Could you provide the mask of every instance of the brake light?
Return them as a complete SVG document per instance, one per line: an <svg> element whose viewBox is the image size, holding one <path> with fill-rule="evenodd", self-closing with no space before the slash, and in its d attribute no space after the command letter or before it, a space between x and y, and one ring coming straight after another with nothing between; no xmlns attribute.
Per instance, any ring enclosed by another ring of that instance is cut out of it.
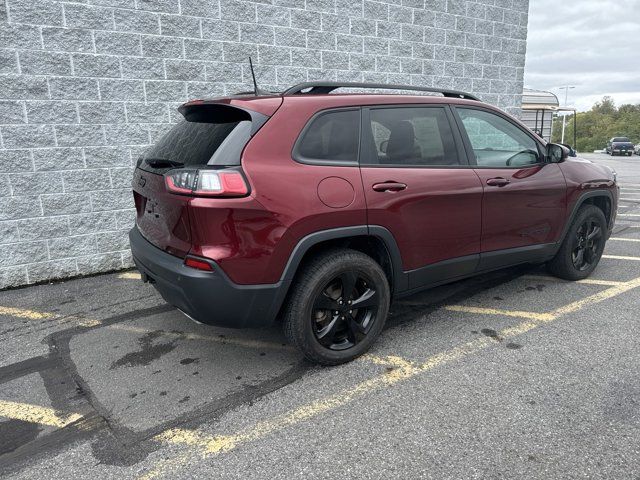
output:
<svg viewBox="0 0 640 480"><path fill-rule="evenodd" d="M181 169L168 171L165 175L165 183L167 188L170 192L187 195L202 196L244 196L249 193L249 189L245 179L239 170L232 169L218 170L202 169L196 170Z"/></svg>
<svg viewBox="0 0 640 480"><path fill-rule="evenodd" d="M214 270L210 263L206 262L206 261L191 257L187 257L184 262L186 266L200 270L204 271L208 271L210 272Z"/></svg>

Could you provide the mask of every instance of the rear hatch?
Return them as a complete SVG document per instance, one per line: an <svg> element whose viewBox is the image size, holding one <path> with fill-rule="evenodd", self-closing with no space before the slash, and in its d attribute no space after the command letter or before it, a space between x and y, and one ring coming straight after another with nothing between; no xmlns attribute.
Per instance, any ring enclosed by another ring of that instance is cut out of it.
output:
<svg viewBox="0 0 640 480"><path fill-rule="evenodd" d="M139 158L132 182L136 211L136 223L140 232L149 242L173 255L184 258L191 248L189 205L193 196L188 193L178 194L168 190L165 177L179 170L238 167L243 149L253 133L269 118L259 113L225 104L194 102L179 108L185 118L174 126Z"/></svg>

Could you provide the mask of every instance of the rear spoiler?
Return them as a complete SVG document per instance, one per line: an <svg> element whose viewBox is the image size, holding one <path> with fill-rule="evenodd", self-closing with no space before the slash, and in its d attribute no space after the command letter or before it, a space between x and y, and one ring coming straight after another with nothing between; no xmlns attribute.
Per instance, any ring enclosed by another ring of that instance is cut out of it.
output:
<svg viewBox="0 0 640 480"><path fill-rule="evenodd" d="M222 103L213 103L202 100L193 100L182 105L177 109L187 121L194 122L205 122L209 120L213 117L217 117L222 119L221 123L229 123L245 121L251 121L252 125L251 132L253 136L266 122L270 117L261 113L245 108Z"/></svg>

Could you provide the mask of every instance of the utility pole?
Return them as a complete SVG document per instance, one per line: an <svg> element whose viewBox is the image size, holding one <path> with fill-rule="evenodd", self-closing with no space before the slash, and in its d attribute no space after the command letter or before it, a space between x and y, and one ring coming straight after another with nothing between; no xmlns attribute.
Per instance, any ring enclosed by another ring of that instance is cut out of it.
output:
<svg viewBox="0 0 640 480"><path fill-rule="evenodd" d="M568 94L568 90L573 88L574 90L575 86L562 86L564 87L559 87L560 90L564 89L565 91L565 97L564 104L565 108L567 106ZM561 118L563 118L562 129L561 143L564 143L565 132L566 114ZM574 114L575 116L575 111Z"/></svg>

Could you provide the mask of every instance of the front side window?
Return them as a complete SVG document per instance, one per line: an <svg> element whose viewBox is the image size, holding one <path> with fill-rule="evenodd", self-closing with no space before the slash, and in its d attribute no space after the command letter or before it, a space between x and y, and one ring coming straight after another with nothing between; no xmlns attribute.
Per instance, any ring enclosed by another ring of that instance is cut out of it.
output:
<svg viewBox="0 0 640 480"><path fill-rule="evenodd" d="M522 130L501 116L482 110L462 108L456 108L457 112L461 118L476 158L477 165L497 168L511 166L515 167L539 163L540 156L537 144L533 139Z"/></svg>
<svg viewBox="0 0 640 480"><path fill-rule="evenodd" d="M450 124L444 108L409 107L370 109L371 144L369 149L370 153L362 163L390 165L423 166L442 166L459 165L460 161Z"/></svg>
<svg viewBox="0 0 640 480"><path fill-rule="evenodd" d="M359 110L341 110L323 113L314 118L304 131L294 151L294 156L299 160L305 163L316 163L325 164L333 162L339 163L348 162L356 163L358 158L360 114Z"/></svg>

